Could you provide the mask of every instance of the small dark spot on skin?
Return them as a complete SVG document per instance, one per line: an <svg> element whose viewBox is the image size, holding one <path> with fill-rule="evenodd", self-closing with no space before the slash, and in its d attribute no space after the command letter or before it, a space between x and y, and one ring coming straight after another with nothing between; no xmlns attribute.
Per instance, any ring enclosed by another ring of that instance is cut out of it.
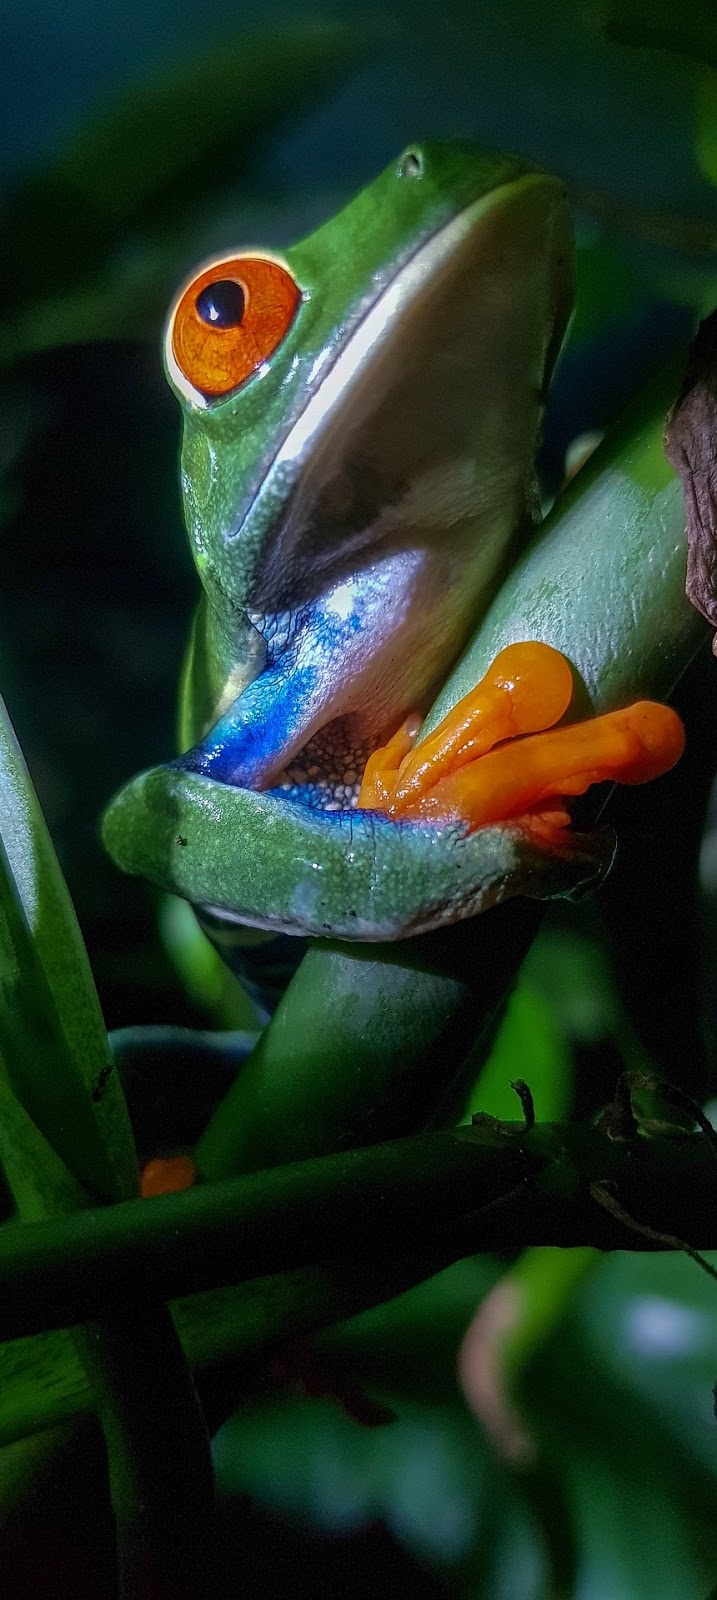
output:
<svg viewBox="0 0 717 1600"><path fill-rule="evenodd" d="M407 150L399 161L398 172L399 177L408 178L416 178L422 175L423 171L423 161L419 152L415 150Z"/></svg>
<svg viewBox="0 0 717 1600"><path fill-rule="evenodd" d="M92 1090L92 1099L96 1104L100 1100L107 1082L113 1071L113 1067L111 1063L107 1063L101 1070L98 1075Z"/></svg>
<svg viewBox="0 0 717 1600"><path fill-rule="evenodd" d="M178 835L175 838L174 843L178 846L182 847L186 847L188 843L188 840L186 836Z"/></svg>

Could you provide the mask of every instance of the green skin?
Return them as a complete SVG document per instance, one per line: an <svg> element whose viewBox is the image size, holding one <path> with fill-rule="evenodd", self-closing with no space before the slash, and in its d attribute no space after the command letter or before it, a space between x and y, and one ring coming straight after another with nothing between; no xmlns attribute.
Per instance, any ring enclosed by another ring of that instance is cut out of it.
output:
<svg viewBox="0 0 717 1600"><path fill-rule="evenodd" d="M296 934L383 941L403 938L473 914L517 893L545 896L573 891L594 879L611 859L604 835L570 836L552 849L540 848L515 824L467 832L455 826L401 825L335 801L336 774L387 737L411 709L429 714L439 689L441 717L482 675L493 656L470 644L452 677L448 676L535 523L534 461L545 391L572 306L572 241L564 198L557 182L511 161L452 144L408 151L336 217L282 258L303 291L297 316L267 365L226 398L208 402L190 388L168 354L168 371L184 410L182 477L187 522L203 592L182 685L181 760L138 776L113 800L105 819L105 843L119 865L187 898L209 916L224 951L245 925ZM594 708L605 709L634 697L620 681L602 693L601 664L610 639L570 639L572 587L607 580L588 563L559 574L557 590L568 602L500 628L495 649L515 638L546 638L572 659ZM319 802L300 765L320 765L329 744L334 760L325 764ZM337 596L353 627L335 627ZM289 614L286 643L270 646Z"/></svg>

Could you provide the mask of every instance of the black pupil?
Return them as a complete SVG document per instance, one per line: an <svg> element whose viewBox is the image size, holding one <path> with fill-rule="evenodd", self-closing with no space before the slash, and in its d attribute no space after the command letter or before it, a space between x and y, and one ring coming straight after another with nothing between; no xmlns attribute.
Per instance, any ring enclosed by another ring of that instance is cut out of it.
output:
<svg viewBox="0 0 717 1600"><path fill-rule="evenodd" d="M201 291L196 300L196 311L203 321L213 327L224 329L240 327L245 309L245 294L239 283L230 279L222 279L209 284Z"/></svg>

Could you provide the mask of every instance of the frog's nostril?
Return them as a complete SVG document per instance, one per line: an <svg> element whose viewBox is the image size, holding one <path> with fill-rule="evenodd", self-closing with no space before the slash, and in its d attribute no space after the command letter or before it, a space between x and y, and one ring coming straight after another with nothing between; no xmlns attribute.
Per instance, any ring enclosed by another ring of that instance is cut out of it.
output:
<svg viewBox="0 0 717 1600"><path fill-rule="evenodd" d="M398 177L411 178L416 178L422 175L424 168L423 158L421 152L414 148L406 151L399 160L398 169Z"/></svg>

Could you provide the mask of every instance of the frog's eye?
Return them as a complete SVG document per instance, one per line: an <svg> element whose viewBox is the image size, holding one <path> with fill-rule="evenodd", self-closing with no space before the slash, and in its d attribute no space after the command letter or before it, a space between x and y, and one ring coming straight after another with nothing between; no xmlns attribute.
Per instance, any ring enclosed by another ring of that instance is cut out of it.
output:
<svg viewBox="0 0 717 1600"><path fill-rule="evenodd" d="M301 291L290 273L275 260L246 256L217 262L197 275L181 297L170 328L171 354L186 382L208 399L227 395L248 379L272 354L289 330L301 298Z"/></svg>

